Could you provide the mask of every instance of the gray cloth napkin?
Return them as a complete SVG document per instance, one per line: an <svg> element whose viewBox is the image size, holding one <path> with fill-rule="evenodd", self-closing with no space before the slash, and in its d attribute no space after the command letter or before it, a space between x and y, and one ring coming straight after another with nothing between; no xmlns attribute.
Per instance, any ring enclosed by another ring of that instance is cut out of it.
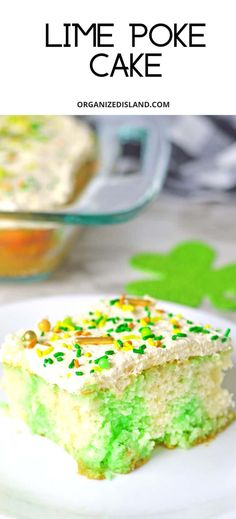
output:
<svg viewBox="0 0 236 519"><path fill-rule="evenodd" d="M165 185L165 189L184 196L189 195L203 199L210 200L221 200L227 197L234 197L236 194L236 116L180 116L172 118L169 128L169 136L172 146L171 157L169 167L169 173Z"/></svg>

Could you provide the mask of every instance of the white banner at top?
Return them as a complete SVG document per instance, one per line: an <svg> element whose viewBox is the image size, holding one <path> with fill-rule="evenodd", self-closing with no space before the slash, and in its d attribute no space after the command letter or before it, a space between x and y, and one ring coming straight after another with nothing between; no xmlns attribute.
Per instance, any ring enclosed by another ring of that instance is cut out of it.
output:
<svg viewBox="0 0 236 519"><path fill-rule="evenodd" d="M187 0L148 0L142 3L135 0L124 1L98 0L43 0L36 2L29 0L7 0L1 9L0 26L1 70L0 95L0 114L7 114L147 114L236 114L235 71L236 33L235 28L235 0L199 0L195 2Z"/></svg>

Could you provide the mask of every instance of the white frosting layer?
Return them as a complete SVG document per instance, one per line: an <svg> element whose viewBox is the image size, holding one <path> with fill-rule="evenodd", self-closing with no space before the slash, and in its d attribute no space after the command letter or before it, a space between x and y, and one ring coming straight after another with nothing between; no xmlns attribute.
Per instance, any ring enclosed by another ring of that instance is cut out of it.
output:
<svg viewBox="0 0 236 519"><path fill-rule="evenodd" d="M81 356L77 357L75 344L79 344L79 338L78 331L71 329L58 332L51 331L38 339L38 344L32 349L25 348L22 339L25 329L7 336L2 348L2 359L4 363L25 368L31 372L40 376L50 383L56 384L70 392L76 393L94 383L103 388L109 388L119 392L123 390L130 382L130 378L139 374L144 370L164 363L187 359L191 357L206 356L232 349L231 340L228 336L229 332L215 330L207 325L200 331L192 328L201 324L191 323L179 315L172 316L161 309L156 301L146 309L134 306L131 310L129 305L118 303L111 305L109 300L100 303L98 307L89 314L73 318L73 323L83 328L82 335L88 332L93 336L107 336L109 333L113 340L112 344L100 345L81 345ZM147 339L142 337L142 329L147 326L155 337ZM109 368L103 366L103 361L96 360L104 356L108 360ZM120 326L130 326L130 322L133 329L128 331L119 331ZM63 361L57 361L57 352L63 352ZM43 365L46 358L51 358L54 363ZM60 325L66 327L65 321L56 324L56 331ZM74 358L80 366L71 367ZM45 350L49 352L44 356L37 356ZM142 318L152 320L148 323L143 322ZM93 319L97 321L96 328L91 328L94 324ZM115 323L106 319L117 318ZM113 344L115 339L123 342ZM82 375L76 375L76 371L82 373ZM53 346L52 352L47 350Z"/></svg>
<svg viewBox="0 0 236 519"><path fill-rule="evenodd" d="M93 159L95 154L95 146L93 134L87 125L71 117L63 116L0 116L0 210L12 211L17 210L52 210L68 202L73 194L76 174L80 166L88 159Z"/></svg>

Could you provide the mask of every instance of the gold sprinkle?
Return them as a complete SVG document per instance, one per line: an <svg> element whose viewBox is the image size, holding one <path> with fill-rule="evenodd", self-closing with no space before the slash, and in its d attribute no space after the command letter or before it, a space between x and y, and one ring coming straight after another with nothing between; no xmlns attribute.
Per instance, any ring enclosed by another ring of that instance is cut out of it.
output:
<svg viewBox="0 0 236 519"><path fill-rule="evenodd" d="M100 366L96 366L93 368L95 372L99 372L103 370L102 369Z"/></svg>
<svg viewBox="0 0 236 519"><path fill-rule="evenodd" d="M98 328L102 328L106 323L106 318L105 318L101 319L101 320L98 325Z"/></svg>
<svg viewBox="0 0 236 519"><path fill-rule="evenodd" d="M69 350L73 350L73 346L71 344L63 343L62 342L61 346Z"/></svg>
<svg viewBox="0 0 236 519"><path fill-rule="evenodd" d="M45 332L45 333L49 332L51 328L51 324L49 320L47 319L43 319L38 323L38 327L41 332Z"/></svg>
<svg viewBox="0 0 236 519"><path fill-rule="evenodd" d="M142 338L138 335L133 334L129 334L127 335L123 335L122 339L126 341L127 340L139 340Z"/></svg>
<svg viewBox="0 0 236 519"><path fill-rule="evenodd" d="M150 322L150 318L148 317L143 317L142 320L144 324L148 324Z"/></svg>
<svg viewBox="0 0 236 519"><path fill-rule="evenodd" d="M31 330L29 330L25 332L22 338L22 340L24 344L25 347L30 349L34 347L37 343L38 341L37 336L35 332Z"/></svg>
<svg viewBox="0 0 236 519"><path fill-rule="evenodd" d="M131 341L126 341L125 340L124 345L122 349L124 351L129 351L133 349L133 346Z"/></svg>
<svg viewBox="0 0 236 519"><path fill-rule="evenodd" d="M127 297L126 300L128 303L134 306L141 306L143 307L153 305L154 303L153 301L146 299L133 298Z"/></svg>
<svg viewBox="0 0 236 519"><path fill-rule="evenodd" d="M134 306L130 304L123 304L121 307L122 310L124 311L128 311L132 312L134 310Z"/></svg>
<svg viewBox="0 0 236 519"><path fill-rule="evenodd" d="M179 326L179 322L174 318L171 318L169 322L174 325L177 326Z"/></svg>
<svg viewBox="0 0 236 519"><path fill-rule="evenodd" d="M80 336L78 342L80 343L78 344L92 345L109 344L113 344L114 340L112 337L104 336Z"/></svg>
<svg viewBox="0 0 236 519"><path fill-rule="evenodd" d="M50 342L53 342L61 338L60 337L58 334L54 333L53 333L50 338Z"/></svg>
<svg viewBox="0 0 236 519"><path fill-rule="evenodd" d="M41 356L43 357L49 355L53 350L54 352L54 347L51 346L51 347L46 348L45 350L41 350Z"/></svg>

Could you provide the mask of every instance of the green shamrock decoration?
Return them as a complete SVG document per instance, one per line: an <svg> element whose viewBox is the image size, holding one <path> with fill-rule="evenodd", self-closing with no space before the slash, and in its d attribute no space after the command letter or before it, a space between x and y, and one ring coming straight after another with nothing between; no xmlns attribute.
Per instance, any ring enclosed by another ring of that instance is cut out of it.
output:
<svg viewBox="0 0 236 519"><path fill-rule="evenodd" d="M132 257L130 262L132 267L152 275L154 277L128 283L125 288L128 293L140 296L147 294L152 297L175 302L192 307L199 307L205 297L209 299L213 306L219 309L228 310L236 310L236 263L229 264L221 268L214 268L213 264L216 256L214 249L205 243L198 241L181 242L167 254L149 253L144 253L138 254Z"/></svg>

